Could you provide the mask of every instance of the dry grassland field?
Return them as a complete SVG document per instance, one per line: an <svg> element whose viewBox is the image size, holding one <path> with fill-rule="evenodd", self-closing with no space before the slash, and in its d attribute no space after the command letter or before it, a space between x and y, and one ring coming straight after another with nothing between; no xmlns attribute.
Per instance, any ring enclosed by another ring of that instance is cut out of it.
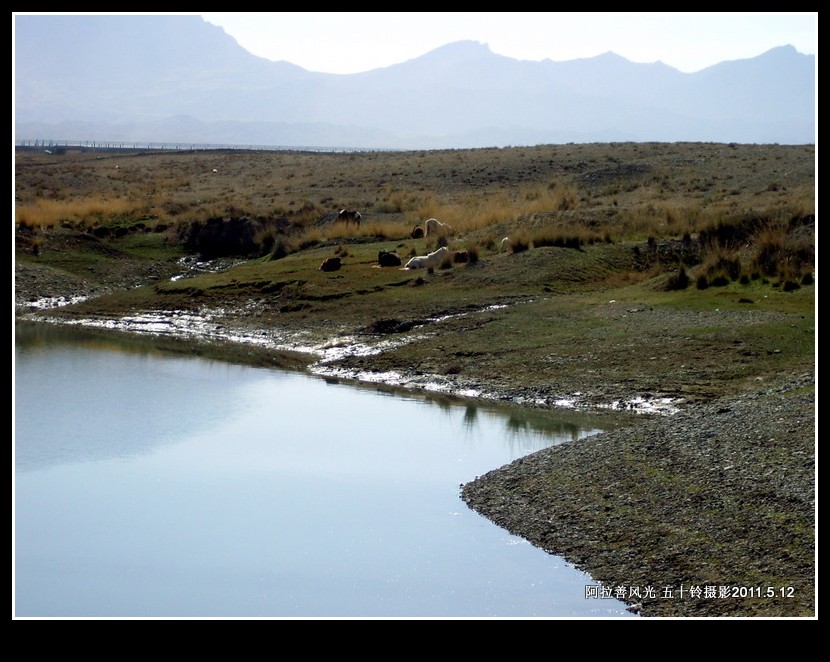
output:
<svg viewBox="0 0 830 662"><path fill-rule="evenodd" d="M440 387L445 393L506 401L545 412L561 407L615 414L616 429L526 457L463 486L461 496L471 507L551 553L562 555L609 587L632 585L731 587L719 600L703 594L676 601L644 596L635 607L644 616L815 616L815 462L816 154L814 145L621 143L430 151L329 153L258 151L17 150L15 168L15 298L17 319L98 323L136 333L136 317L192 319L194 334L178 349L305 371L328 351L327 375L344 380L380 380L406 388ZM408 260L444 247L447 255L431 268L403 269ZM416 233L432 217L445 226L422 237ZM396 254L401 264L380 266L380 251ZM342 209L359 211L360 220L338 218Z"/></svg>

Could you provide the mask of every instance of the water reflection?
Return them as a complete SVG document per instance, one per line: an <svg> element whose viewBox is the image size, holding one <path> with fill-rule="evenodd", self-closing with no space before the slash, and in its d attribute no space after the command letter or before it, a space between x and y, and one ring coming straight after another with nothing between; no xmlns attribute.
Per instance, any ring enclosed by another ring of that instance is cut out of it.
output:
<svg viewBox="0 0 830 662"><path fill-rule="evenodd" d="M504 438L516 446L528 450L536 450L568 441L574 441L587 435L614 428L626 424L626 419L618 414L590 413L569 409L535 409L512 404L486 400L479 400L429 391L418 391L404 387L373 383L367 384L328 376L323 378L326 383L335 386L346 384L351 388L369 391L394 398L422 402L438 408L438 414L454 419L460 414L463 426L469 433L474 433L479 426L504 426Z"/></svg>
<svg viewBox="0 0 830 662"><path fill-rule="evenodd" d="M474 429L478 418L478 408L470 404L465 405L464 419L465 427L470 430Z"/></svg>
<svg viewBox="0 0 830 662"><path fill-rule="evenodd" d="M15 429L34 430L37 434L24 434L25 443L16 444L16 469L24 471L71 462L127 458L150 453L188 433L197 433L223 420L236 405L224 384L228 378L244 379L245 372L242 366L168 355L147 342L125 343L81 330L24 325L16 330L15 393L25 403L22 411L16 406Z"/></svg>

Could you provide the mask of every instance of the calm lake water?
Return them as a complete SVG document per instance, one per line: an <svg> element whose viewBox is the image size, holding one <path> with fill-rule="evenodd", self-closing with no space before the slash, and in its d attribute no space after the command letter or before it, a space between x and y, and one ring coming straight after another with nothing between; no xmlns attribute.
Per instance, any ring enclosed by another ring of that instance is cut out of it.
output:
<svg viewBox="0 0 830 662"><path fill-rule="evenodd" d="M597 583L562 560L543 552L471 511L460 498L460 484L533 451L592 433L595 428L536 415L497 411L474 404L333 383L300 374L187 357L76 330L18 324L14 353L15 472L13 609L16 617L632 617L618 600L585 598L585 586Z"/></svg>

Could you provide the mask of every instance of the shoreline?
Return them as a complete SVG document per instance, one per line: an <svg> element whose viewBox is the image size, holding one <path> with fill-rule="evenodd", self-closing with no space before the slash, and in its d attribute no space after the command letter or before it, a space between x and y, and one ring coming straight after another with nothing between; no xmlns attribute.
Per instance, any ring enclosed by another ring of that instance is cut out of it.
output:
<svg viewBox="0 0 830 662"><path fill-rule="evenodd" d="M702 403L690 402L666 412L638 412L633 408L617 408L617 413L632 414L621 427L540 451L485 474L460 487L460 498L471 508L511 533L574 564L644 617L809 617L815 614L815 565L815 538L804 533L815 531L814 437L815 373L803 373L746 393ZM560 407L523 390L484 392L438 385L441 375L426 375L403 384L379 371L372 380L329 368L336 360L323 361L325 347L338 349L340 358L349 353L342 340L320 345L302 370L311 374L365 384L386 384L391 387L548 410ZM19 319L159 336L158 318L148 317L138 326L120 328L114 319L68 321L19 309ZM197 334L198 324L182 332L192 318L178 319L179 333L167 335L191 343L240 343L239 330L221 325L210 334ZM776 450L776 472L752 449L753 439L791 439ZM264 352L297 350L297 346L270 346L260 331L250 330L242 336ZM729 546L742 549L741 557L732 559L733 574L717 560ZM733 592L737 597L677 597L679 591ZM699 518L700 511L729 513L727 517ZM614 408L593 405L587 411L614 413ZM650 591L674 597L642 597ZM370 361L373 354L364 347L361 356ZM694 481L693 476L705 476L705 484ZM785 557L778 556L782 548L792 549Z"/></svg>
<svg viewBox="0 0 830 662"><path fill-rule="evenodd" d="M311 375L363 384L383 385L393 388L495 402L505 402L522 407L579 411L591 413L624 413L638 415L673 415L682 409L676 398L661 397L647 398L635 393L625 396L595 396L589 400L581 400L579 393L551 397L520 385L505 388L477 380L466 380L455 374L427 373L410 369L406 371L389 370L344 366L344 361L356 358L369 359L401 345L424 340L427 335L419 334L394 341L381 334L317 336L287 333L283 336L261 329L230 326L223 319L223 311L203 311L197 314L174 311L153 311L138 315L115 318L101 316L72 319L62 319L49 315L49 311L85 301L85 296L51 297L16 305L16 318L26 321L49 323L196 342L229 343L268 352L285 353L306 357L306 371ZM444 320L429 320L438 324Z"/></svg>

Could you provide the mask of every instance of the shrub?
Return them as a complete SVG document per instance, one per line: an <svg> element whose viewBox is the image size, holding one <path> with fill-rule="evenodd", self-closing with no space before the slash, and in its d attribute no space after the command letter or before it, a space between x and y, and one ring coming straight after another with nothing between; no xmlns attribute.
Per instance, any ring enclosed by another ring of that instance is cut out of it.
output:
<svg viewBox="0 0 830 662"><path fill-rule="evenodd" d="M710 280L710 284L714 284L714 278L725 278L728 280L737 280L743 271L738 253L730 250L717 247L710 247L707 252L703 266L705 272Z"/></svg>
<svg viewBox="0 0 830 662"><path fill-rule="evenodd" d="M520 253L526 251L530 248L530 242L527 237L523 234L516 237L510 239L510 247L513 254Z"/></svg>
<svg viewBox="0 0 830 662"><path fill-rule="evenodd" d="M550 246L568 248L579 250L581 249L585 241L582 236L574 234L566 234L548 231L542 231L534 234L532 238L532 243L534 247ZM589 243L593 243L595 238L592 236L588 236Z"/></svg>
<svg viewBox="0 0 830 662"><path fill-rule="evenodd" d="M282 237L279 237L275 239L273 247L268 257L271 260L281 259L294 252L294 248L286 238Z"/></svg>
<svg viewBox="0 0 830 662"><path fill-rule="evenodd" d="M670 276L666 284L666 289L670 291L675 290L680 290L685 289L689 286L690 282L689 278L684 266L681 265L677 273Z"/></svg>
<svg viewBox="0 0 830 662"><path fill-rule="evenodd" d="M730 280L725 274L719 274L714 276L710 282L710 285L716 287L721 287L725 286L729 284Z"/></svg>
<svg viewBox="0 0 830 662"><path fill-rule="evenodd" d="M700 230L699 237L701 244L706 245L735 249L745 244L771 223L769 218L756 215L749 215L732 218L720 218Z"/></svg>
<svg viewBox="0 0 830 662"><path fill-rule="evenodd" d="M184 231L184 244L187 249L196 251L201 255L207 258L212 258L230 256L244 256L261 254L261 242L264 235L260 222L245 218L223 218L215 217L209 219L205 222L197 221L192 222ZM100 227L95 229L102 231L106 228Z"/></svg>
<svg viewBox="0 0 830 662"><path fill-rule="evenodd" d="M255 237L255 241L259 243L259 255L262 256L270 255L274 248L276 241L276 233L272 231L266 231Z"/></svg>
<svg viewBox="0 0 830 662"><path fill-rule="evenodd" d="M317 230L311 230L303 234L303 236L298 239L298 250L303 250L314 247L323 242L323 235Z"/></svg>
<svg viewBox="0 0 830 662"><path fill-rule="evenodd" d="M813 249L808 242L800 241L793 235L788 233L784 228L778 227L764 232L757 238L753 263L756 269L768 277L778 276L790 271L801 271L804 267L812 264L814 260Z"/></svg>
<svg viewBox="0 0 830 662"><path fill-rule="evenodd" d="M793 291L801 288L801 286L796 282L792 280L785 280L782 284L782 291L787 292Z"/></svg>

